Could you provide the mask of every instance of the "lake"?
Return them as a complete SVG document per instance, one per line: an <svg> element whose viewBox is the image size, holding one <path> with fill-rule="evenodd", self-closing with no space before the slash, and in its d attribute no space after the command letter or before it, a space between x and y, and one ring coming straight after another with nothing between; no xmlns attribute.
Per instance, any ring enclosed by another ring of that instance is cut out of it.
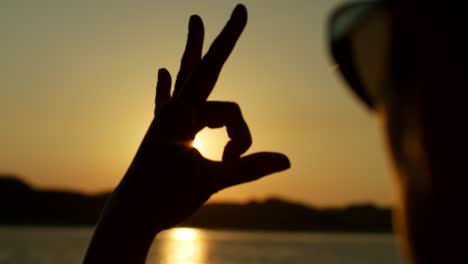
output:
<svg viewBox="0 0 468 264"><path fill-rule="evenodd" d="M398 254L396 241L391 234L352 234L304 232L270 232L248 231L229 231L183 228L175 228L163 232L156 238L148 257L147 263L170 264L203 264L207 263L226 264L277 264L282 263L295 264L310 263L331 264L346 263L367 264L397 264L402 263ZM92 228L9 227L4 225L0 230L0 264L24 264L28 263L59 264L65 263L70 264L81 262L92 232Z"/></svg>

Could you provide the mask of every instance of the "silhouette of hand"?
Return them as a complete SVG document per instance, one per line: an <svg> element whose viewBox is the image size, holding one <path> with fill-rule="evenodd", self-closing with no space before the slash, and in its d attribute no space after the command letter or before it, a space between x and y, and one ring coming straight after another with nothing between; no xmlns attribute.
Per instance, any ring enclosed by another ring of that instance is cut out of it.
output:
<svg viewBox="0 0 468 264"><path fill-rule="evenodd" d="M224 63L227 59L246 24L247 12L244 6L240 5L235 8L230 19L205 56L201 57L204 33L202 20L196 15L190 18L188 39L173 93L171 97L171 77L167 70L161 69L158 75L155 116L132 163L123 179L115 190L102 215L86 254L85 263L143 263L148 250L156 233L177 224L195 212L212 194L227 187L255 180L269 174L289 168L288 158L284 154L263 152L240 157L251 146L251 135L237 104L230 102L214 102L206 101L215 84ZM230 140L225 147L221 163L205 159L191 144L196 134L205 127L216 128L226 126Z"/></svg>
<svg viewBox="0 0 468 264"><path fill-rule="evenodd" d="M154 202L159 212L155 217L162 228L171 227L190 215L197 209L214 193L227 187L255 180L269 174L289 168L289 162L286 156L276 153L257 153L243 157L239 157L251 146L251 135L237 104L230 102L211 102L206 100L214 87L222 67L235 45L247 22L247 12L244 6L240 5L235 8L230 19L223 30L213 43L206 55L202 58L204 31L202 20L197 16L190 17L188 39L173 93L171 97L171 77L167 69L161 69L158 74L158 81L156 89L156 100L155 117L128 173L123 182L133 187L132 196L141 196L142 200L137 203L147 203L147 208L154 208ZM226 126L230 140L224 150L222 162L212 161L204 158L191 144L196 134L206 126L212 128Z"/></svg>
<svg viewBox="0 0 468 264"><path fill-rule="evenodd" d="M155 202L160 215L154 215L163 228L173 226L190 215L197 209L214 193L227 187L255 180L272 173L289 168L289 162L286 156L276 153L256 153L243 157L239 157L251 146L251 135L237 104L230 102L211 102L206 100L214 87L222 67L235 45L247 22L247 12L245 6L237 5L230 19L223 30L213 43L206 55L202 58L204 31L202 20L197 16L190 17L188 38L172 97L170 93L171 87L171 77L166 69L161 69L158 74L158 81L156 89L156 100L155 117L122 184L127 183L133 187L131 196L141 196L142 200L137 203L147 203L147 208L154 208ZM224 150L222 162L212 161L204 158L191 144L196 134L206 126L212 128L226 126L230 140Z"/></svg>

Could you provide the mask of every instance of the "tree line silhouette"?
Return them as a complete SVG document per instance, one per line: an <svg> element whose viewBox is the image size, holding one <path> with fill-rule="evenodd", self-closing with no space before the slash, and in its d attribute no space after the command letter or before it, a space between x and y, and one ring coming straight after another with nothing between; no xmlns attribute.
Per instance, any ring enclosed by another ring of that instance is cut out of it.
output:
<svg viewBox="0 0 468 264"><path fill-rule="evenodd" d="M208 203L193 215L181 224L181 226L217 229L277 230L300 231L341 232L392 232L391 208L380 208L370 204L356 204L340 208L318 208L277 198L271 198L263 201L252 201L244 204L222 203ZM94 195L86 195L81 193L61 190L41 190L33 187L14 175L0 175L0 225L36 225L59 226L92 226L96 224L102 210L110 196L110 191Z"/></svg>

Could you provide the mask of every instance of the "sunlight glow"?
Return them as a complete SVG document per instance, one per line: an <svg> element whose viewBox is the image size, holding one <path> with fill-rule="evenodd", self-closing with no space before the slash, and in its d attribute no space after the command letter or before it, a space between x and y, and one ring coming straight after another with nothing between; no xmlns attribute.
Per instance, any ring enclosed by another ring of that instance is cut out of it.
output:
<svg viewBox="0 0 468 264"><path fill-rule="evenodd" d="M197 232L195 229L189 228L179 228L174 231L174 237L176 240L180 240L184 241L193 240L197 239Z"/></svg>
<svg viewBox="0 0 468 264"><path fill-rule="evenodd" d="M200 138L198 137L197 137L193 140L192 145L193 147L197 149L200 149L202 145L201 142Z"/></svg>

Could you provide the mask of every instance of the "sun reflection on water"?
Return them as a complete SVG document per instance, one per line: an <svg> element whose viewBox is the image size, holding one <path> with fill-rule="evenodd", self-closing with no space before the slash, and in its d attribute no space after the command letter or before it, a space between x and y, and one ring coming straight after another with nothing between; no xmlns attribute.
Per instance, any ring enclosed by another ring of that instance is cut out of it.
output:
<svg viewBox="0 0 468 264"><path fill-rule="evenodd" d="M148 263L196 264L206 263L206 247L203 235L203 231L193 228L174 228L163 232L159 235L154 244L155 249L152 249L153 253L150 253L150 259L154 261Z"/></svg>
<svg viewBox="0 0 468 264"><path fill-rule="evenodd" d="M191 228L178 228L173 231L174 233L174 238L177 240L193 240L197 239L197 232L195 229Z"/></svg>

